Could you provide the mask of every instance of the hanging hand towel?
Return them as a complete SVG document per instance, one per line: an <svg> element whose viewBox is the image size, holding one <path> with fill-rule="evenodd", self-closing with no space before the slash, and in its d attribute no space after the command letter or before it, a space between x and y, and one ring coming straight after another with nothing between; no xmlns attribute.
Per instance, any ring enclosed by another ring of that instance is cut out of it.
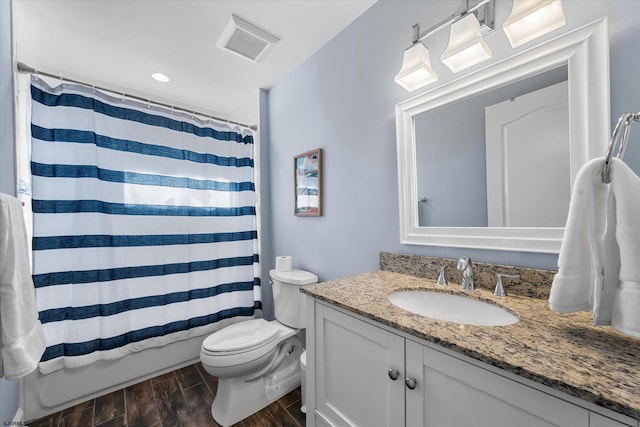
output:
<svg viewBox="0 0 640 427"><path fill-rule="evenodd" d="M609 186L601 182L601 171L604 158L590 160L578 173L573 188L565 231L558 260L559 269L553 281L549 301L551 309L559 312L592 311L594 324L610 324L612 297L617 285L617 268L619 261L615 239L612 229L616 224L607 222L607 212L615 209L609 195Z"/></svg>
<svg viewBox="0 0 640 427"><path fill-rule="evenodd" d="M623 162L614 158L611 164L611 184L616 206L616 239L618 243L620 254L619 284L614 298L611 325L616 329L626 334L640 338L640 264L638 260L640 253L640 178Z"/></svg>
<svg viewBox="0 0 640 427"><path fill-rule="evenodd" d="M0 375L10 379L18 378L26 375L35 369L45 349L45 341L35 302L35 290L30 271L26 230L20 201L13 197L0 193L0 324L1 340Z"/></svg>
<svg viewBox="0 0 640 427"><path fill-rule="evenodd" d="M594 288L593 317L593 323L597 325L610 325L611 323L614 297L618 286L620 266L620 253L616 238L616 210L615 197L610 189L607 205L606 227L602 244L594 246L594 262L598 269L599 273L596 278Z"/></svg>

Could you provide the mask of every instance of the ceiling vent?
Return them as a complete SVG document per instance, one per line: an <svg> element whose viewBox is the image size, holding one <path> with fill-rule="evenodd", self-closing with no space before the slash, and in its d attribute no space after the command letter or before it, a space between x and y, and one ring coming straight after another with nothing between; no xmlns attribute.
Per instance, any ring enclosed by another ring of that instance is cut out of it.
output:
<svg viewBox="0 0 640 427"><path fill-rule="evenodd" d="M270 45L278 41L278 38L232 14L216 44L216 46L240 56L253 62L258 62Z"/></svg>

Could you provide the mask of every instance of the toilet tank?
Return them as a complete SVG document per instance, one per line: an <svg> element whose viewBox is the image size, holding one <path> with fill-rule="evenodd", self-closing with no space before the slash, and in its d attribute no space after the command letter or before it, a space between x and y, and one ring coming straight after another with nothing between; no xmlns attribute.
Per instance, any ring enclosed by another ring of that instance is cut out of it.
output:
<svg viewBox="0 0 640 427"><path fill-rule="evenodd" d="M275 270L270 270L270 276L272 280L272 284L275 318L280 322L292 328L301 329L305 327L306 308L304 295L300 292L300 288L305 285L317 283L318 277L314 274L307 271L294 269L286 271L279 271Z"/></svg>

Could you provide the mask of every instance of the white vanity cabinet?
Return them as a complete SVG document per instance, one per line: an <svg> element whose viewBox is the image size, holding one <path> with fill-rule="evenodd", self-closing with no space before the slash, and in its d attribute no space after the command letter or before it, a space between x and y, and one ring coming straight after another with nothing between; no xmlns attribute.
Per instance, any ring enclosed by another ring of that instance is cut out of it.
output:
<svg viewBox="0 0 640 427"><path fill-rule="evenodd" d="M549 426L572 427L608 427L639 426L633 419L626 425L588 410L585 402L585 407L560 398L544 391L543 386L533 387L513 379L513 375L489 366L462 356L454 355L436 345L415 340L390 328L314 300L308 320L313 322L307 328L307 359L308 363L307 396L307 426L415 427L419 426L434 427L540 427Z"/></svg>
<svg viewBox="0 0 640 427"><path fill-rule="evenodd" d="M315 393L316 411L321 421L318 425L353 426L404 426L404 338L323 305L315 304ZM307 415L307 424L312 415L308 410ZM398 373L395 381L390 378L395 376L394 368Z"/></svg>
<svg viewBox="0 0 640 427"><path fill-rule="evenodd" d="M589 425L589 411L567 402L474 365L412 341L406 339L406 368L407 376L416 378L418 384L414 390L406 390L406 427L423 426L444 427L448 426L507 427L513 426L524 427L544 427L548 426L575 427L585 427Z"/></svg>

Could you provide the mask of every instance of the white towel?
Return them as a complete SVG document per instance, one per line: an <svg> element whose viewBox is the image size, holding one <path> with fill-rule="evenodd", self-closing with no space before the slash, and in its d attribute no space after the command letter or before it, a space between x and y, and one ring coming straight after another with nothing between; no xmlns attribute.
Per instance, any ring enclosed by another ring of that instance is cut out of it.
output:
<svg viewBox="0 0 640 427"><path fill-rule="evenodd" d="M595 265L599 266L600 273L597 277L594 287L593 314L593 323L597 325L607 325L611 324L614 297L619 283L620 259L620 253L616 237L616 231L617 225L615 196L611 190L607 201L608 207L606 226L602 246L594 246L595 261Z"/></svg>
<svg viewBox="0 0 640 427"><path fill-rule="evenodd" d="M604 157L588 161L577 174L573 187L566 226L558 260L558 272L554 278L549 298L550 308L557 312L593 311L595 324L608 324L609 311L600 304L600 298L603 293L611 294L610 288L616 289L617 275L612 280L604 266L619 264L617 259L611 259L615 242L610 232L608 232L605 245L605 231L611 231L607 227L607 213L610 202L609 195L609 185L601 183L601 173ZM608 251L603 250L606 245Z"/></svg>
<svg viewBox="0 0 640 427"><path fill-rule="evenodd" d="M10 379L18 378L26 375L35 369L45 349L45 341L36 306L34 284L31 278L26 230L20 201L12 196L0 193L0 342L1 346L0 375Z"/></svg>
<svg viewBox="0 0 640 427"><path fill-rule="evenodd" d="M611 164L611 183L612 191L615 197L616 213L616 238L619 248L620 257L619 284L614 298L612 310L611 326L626 334L640 338L640 188L640 178L623 162L614 158Z"/></svg>

